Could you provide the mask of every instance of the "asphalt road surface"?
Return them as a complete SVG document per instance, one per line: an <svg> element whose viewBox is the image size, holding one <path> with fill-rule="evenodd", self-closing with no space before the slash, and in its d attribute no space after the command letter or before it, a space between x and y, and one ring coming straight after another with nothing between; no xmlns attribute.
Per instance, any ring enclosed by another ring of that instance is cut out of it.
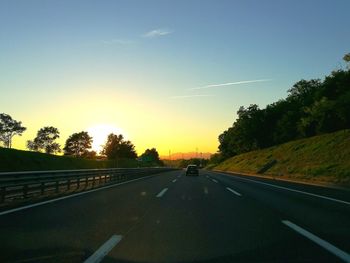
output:
<svg viewBox="0 0 350 263"><path fill-rule="evenodd" d="M0 262L173 262L350 262L350 192L271 180L201 171L199 177L186 177L183 170L164 173L78 195L33 207L25 207L21 210L0 212Z"/></svg>

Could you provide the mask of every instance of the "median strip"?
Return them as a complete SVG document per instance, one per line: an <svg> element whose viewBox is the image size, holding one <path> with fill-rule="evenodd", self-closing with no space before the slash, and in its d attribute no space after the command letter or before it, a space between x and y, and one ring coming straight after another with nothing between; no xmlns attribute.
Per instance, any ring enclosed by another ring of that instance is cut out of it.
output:
<svg viewBox="0 0 350 263"><path fill-rule="evenodd" d="M287 220L282 220L283 225L284 224L298 233L312 241L328 251L339 258L345 262L346 262L350 263L350 255L344 251L338 248L326 241L320 238L308 231L291 222Z"/></svg>
<svg viewBox="0 0 350 263"><path fill-rule="evenodd" d="M96 263L101 262L104 257L121 241L122 237L121 235L113 235L110 239L105 242L97 251L86 260L85 259L84 263Z"/></svg>
<svg viewBox="0 0 350 263"><path fill-rule="evenodd" d="M158 193L156 197L160 198L161 197L167 192L168 188L164 188L161 192Z"/></svg>
<svg viewBox="0 0 350 263"><path fill-rule="evenodd" d="M226 187L227 190L238 196L243 196L241 194L234 190L228 187Z"/></svg>

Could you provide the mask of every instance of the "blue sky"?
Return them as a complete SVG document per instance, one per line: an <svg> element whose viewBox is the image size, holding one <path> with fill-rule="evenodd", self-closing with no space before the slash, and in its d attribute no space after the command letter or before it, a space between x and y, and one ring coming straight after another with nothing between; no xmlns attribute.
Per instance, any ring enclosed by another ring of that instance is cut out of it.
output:
<svg viewBox="0 0 350 263"><path fill-rule="evenodd" d="M202 151L216 152L218 135L234 122L238 106L256 103L262 107L286 96L286 91L299 79L322 78L332 70L342 66L342 56L349 51L350 1L333 0L275 1L112 1L15 1L0 1L0 98L1 112L5 112L22 121L28 130L23 137L16 139L15 144L19 148L24 148L26 140L31 138L39 128L45 125L55 125L61 130L63 143L68 135L101 123L113 125L121 129L136 145L139 152L148 147L158 147L162 153L193 150L198 147ZM242 84L193 89L198 87L252 80L267 80Z"/></svg>

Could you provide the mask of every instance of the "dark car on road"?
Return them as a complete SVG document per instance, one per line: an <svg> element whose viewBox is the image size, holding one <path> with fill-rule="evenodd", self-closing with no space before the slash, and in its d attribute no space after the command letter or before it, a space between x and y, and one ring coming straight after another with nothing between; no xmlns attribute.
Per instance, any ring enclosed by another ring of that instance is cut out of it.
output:
<svg viewBox="0 0 350 263"><path fill-rule="evenodd" d="M188 165L186 169L186 176L191 176L191 175L195 176L199 176L199 171L197 166L195 165Z"/></svg>

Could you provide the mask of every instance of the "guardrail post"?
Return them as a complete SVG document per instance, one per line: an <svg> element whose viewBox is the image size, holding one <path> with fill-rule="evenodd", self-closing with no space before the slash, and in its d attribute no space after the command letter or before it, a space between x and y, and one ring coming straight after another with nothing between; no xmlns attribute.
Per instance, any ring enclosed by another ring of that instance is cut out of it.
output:
<svg viewBox="0 0 350 263"><path fill-rule="evenodd" d="M85 179L85 189L88 188L88 176L86 176Z"/></svg>
<svg viewBox="0 0 350 263"><path fill-rule="evenodd" d="M100 185L102 180L102 176L100 174L99 177L99 183L98 184Z"/></svg>
<svg viewBox="0 0 350 263"><path fill-rule="evenodd" d="M55 186L55 192L58 193L59 191L59 181L56 181Z"/></svg>
<svg viewBox="0 0 350 263"><path fill-rule="evenodd" d="M93 176L92 183L92 188L94 188L95 184L95 176Z"/></svg>
<svg viewBox="0 0 350 263"><path fill-rule="evenodd" d="M69 178L67 181L67 190L70 190L70 186L71 180Z"/></svg>
<svg viewBox="0 0 350 263"><path fill-rule="evenodd" d="M81 188L80 187L80 177L78 177L77 180L77 189Z"/></svg>
<svg viewBox="0 0 350 263"><path fill-rule="evenodd" d="M28 192L28 186L26 183L23 187L23 198L27 198Z"/></svg>
<svg viewBox="0 0 350 263"><path fill-rule="evenodd" d="M42 182L41 185L41 195L44 195L45 189L45 182Z"/></svg>
<svg viewBox="0 0 350 263"><path fill-rule="evenodd" d="M4 186L5 187L1 187L0 199L0 203L3 203L5 201L6 195L6 187Z"/></svg>

